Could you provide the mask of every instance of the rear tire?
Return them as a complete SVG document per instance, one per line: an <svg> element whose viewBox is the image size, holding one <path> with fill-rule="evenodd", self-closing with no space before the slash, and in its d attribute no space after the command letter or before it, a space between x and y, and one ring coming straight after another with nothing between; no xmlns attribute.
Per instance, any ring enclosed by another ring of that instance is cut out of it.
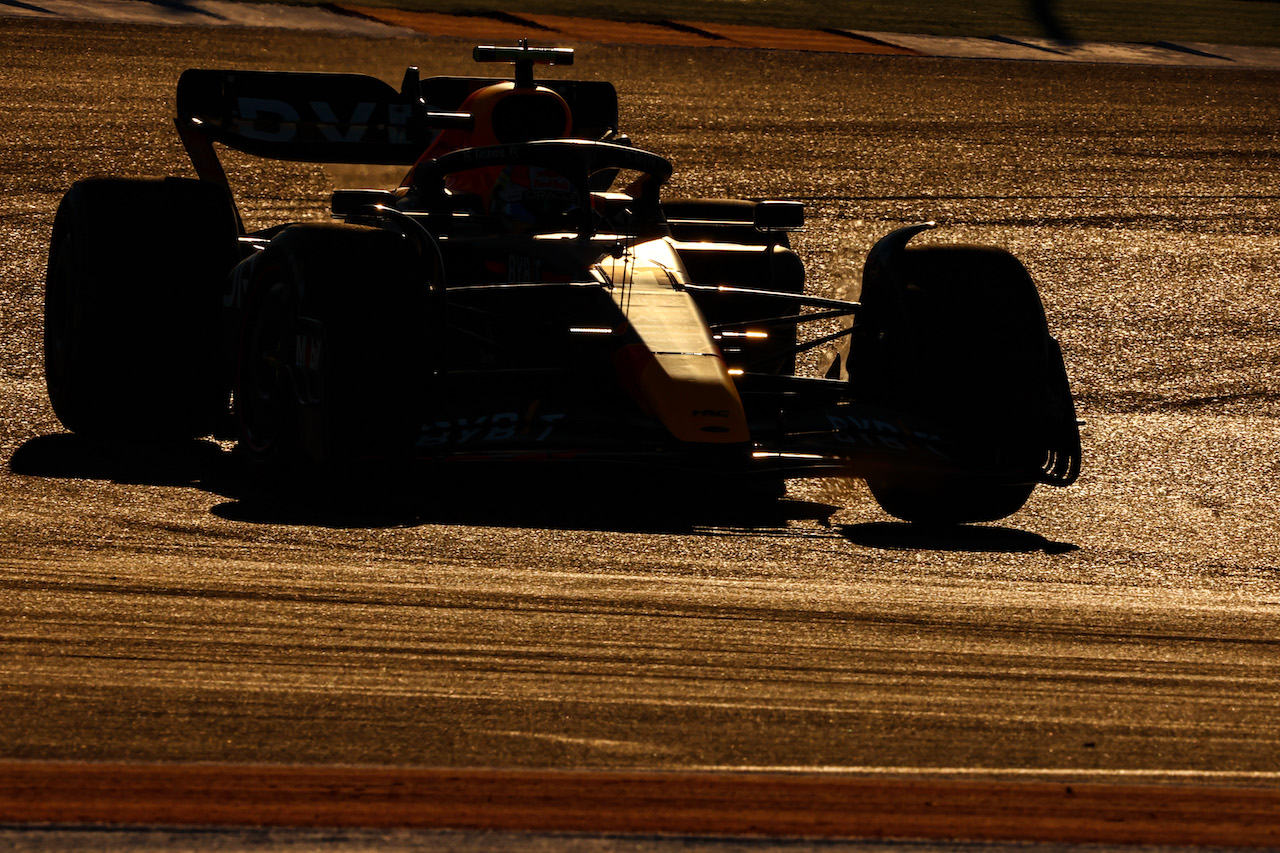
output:
<svg viewBox="0 0 1280 853"><path fill-rule="evenodd" d="M173 441L208 435L227 415L230 384L221 359L221 298L226 276L237 260L238 225L229 195L219 187L193 180L170 178L159 180L96 179L75 183L64 197L56 214L46 279L44 356L47 388L56 415L69 430L88 437Z"/></svg>

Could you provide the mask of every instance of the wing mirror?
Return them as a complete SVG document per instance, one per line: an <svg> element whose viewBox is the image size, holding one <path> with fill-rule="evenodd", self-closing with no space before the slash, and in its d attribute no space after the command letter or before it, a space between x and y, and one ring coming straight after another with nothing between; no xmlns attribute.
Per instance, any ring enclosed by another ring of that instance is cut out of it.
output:
<svg viewBox="0 0 1280 853"><path fill-rule="evenodd" d="M754 207L753 225L760 231L778 231L791 232L804 230L804 206L801 202L787 201L762 201Z"/></svg>

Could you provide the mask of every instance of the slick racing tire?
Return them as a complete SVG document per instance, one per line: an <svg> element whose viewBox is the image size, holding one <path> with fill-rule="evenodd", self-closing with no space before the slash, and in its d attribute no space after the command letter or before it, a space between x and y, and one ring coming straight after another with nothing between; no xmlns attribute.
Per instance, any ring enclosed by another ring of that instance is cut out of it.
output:
<svg viewBox="0 0 1280 853"><path fill-rule="evenodd" d="M941 526L996 521L1014 514L1024 506L1034 488L1033 483L1017 484L985 482L973 477L934 474L916 477L868 478L867 484L878 505L888 514L899 519L919 524Z"/></svg>
<svg viewBox="0 0 1280 853"><path fill-rule="evenodd" d="M181 440L210 434L227 416L231 382L221 362L221 298L226 276L237 260L238 221L226 190L190 179L169 178L156 180L98 179L77 182L65 195L56 214L47 269L44 314L44 363L48 393L55 413L66 428L87 437L163 441Z"/></svg>
<svg viewBox="0 0 1280 853"><path fill-rule="evenodd" d="M427 371L429 339L428 291L439 270L433 259L422 260L401 235L385 230L337 224L308 224L286 228L256 259L239 346L234 398L240 448L269 486L337 483L411 447L420 429L413 383Z"/></svg>
<svg viewBox="0 0 1280 853"><path fill-rule="evenodd" d="M1045 461L1045 423L1052 405L1048 380L1062 367L1035 286L1021 262L1005 251L981 247L946 246L911 249L902 252L898 294L863 294L871 330L851 357L850 374L861 396L932 422L961 442L999 448L1001 463L1007 467L1033 472ZM982 474L884 472L866 480L873 495L884 511L902 520L932 524L953 524L998 520L1019 511L1031 494L1035 481L1003 482Z"/></svg>

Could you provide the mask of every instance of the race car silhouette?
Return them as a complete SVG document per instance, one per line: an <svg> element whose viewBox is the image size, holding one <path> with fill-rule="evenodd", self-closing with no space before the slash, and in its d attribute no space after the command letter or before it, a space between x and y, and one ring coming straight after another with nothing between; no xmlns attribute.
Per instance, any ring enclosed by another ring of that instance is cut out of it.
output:
<svg viewBox="0 0 1280 853"><path fill-rule="evenodd" d="M268 478L337 478L359 471L428 471L488 462L675 473L725 485L714 494L778 496L789 477L862 477L886 512L909 521L946 524L1000 519L1020 509L1036 485L1069 486L1080 472L1080 434L1066 373L1032 278L1013 256L994 248L907 245L928 223L892 231L869 250L858 303L806 295L803 268L787 235L803 226L803 208L795 202L662 198L672 165L619 134L617 93L609 82L533 78L535 66L572 64L572 50L518 46L475 48L476 60L514 65L512 78L405 76L400 90L360 75L190 69L178 80L176 124L199 179L90 179L73 184L59 207L50 249L45 316L47 386L57 417L73 432L101 438L161 442L215 434L234 437L238 451ZM405 166L405 180L395 189L335 191L330 221L294 223L246 233L214 143L268 159ZM836 352L818 376L796 375L800 355L820 348Z"/></svg>

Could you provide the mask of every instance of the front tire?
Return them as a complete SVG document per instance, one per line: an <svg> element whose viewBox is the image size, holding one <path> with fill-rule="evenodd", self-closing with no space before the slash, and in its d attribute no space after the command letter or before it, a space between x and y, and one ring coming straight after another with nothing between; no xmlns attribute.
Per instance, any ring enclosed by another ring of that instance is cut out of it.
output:
<svg viewBox="0 0 1280 853"><path fill-rule="evenodd" d="M1021 510L1041 475L1047 458L1060 451L1078 464L1079 442L1074 413L1058 346L1049 334L1043 308L1031 278L1021 263L1005 251L982 247L949 246L902 250L894 259L894 275L864 278L863 311L851 342L850 381L856 395L937 425L952 439L972 447L991 447L994 468L1021 473L1013 480L992 472L961 473L942 471L882 472L866 480L872 493L884 511L905 521L932 524L952 524L999 520Z"/></svg>
<svg viewBox="0 0 1280 853"><path fill-rule="evenodd" d="M898 519L919 524L939 526L996 521L1005 518L1021 510L1034 490L1034 483L1008 483L985 481L978 478L960 475L933 474L921 476L873 477L867 479L867 484L878 505L888 514Z"/></svg>

